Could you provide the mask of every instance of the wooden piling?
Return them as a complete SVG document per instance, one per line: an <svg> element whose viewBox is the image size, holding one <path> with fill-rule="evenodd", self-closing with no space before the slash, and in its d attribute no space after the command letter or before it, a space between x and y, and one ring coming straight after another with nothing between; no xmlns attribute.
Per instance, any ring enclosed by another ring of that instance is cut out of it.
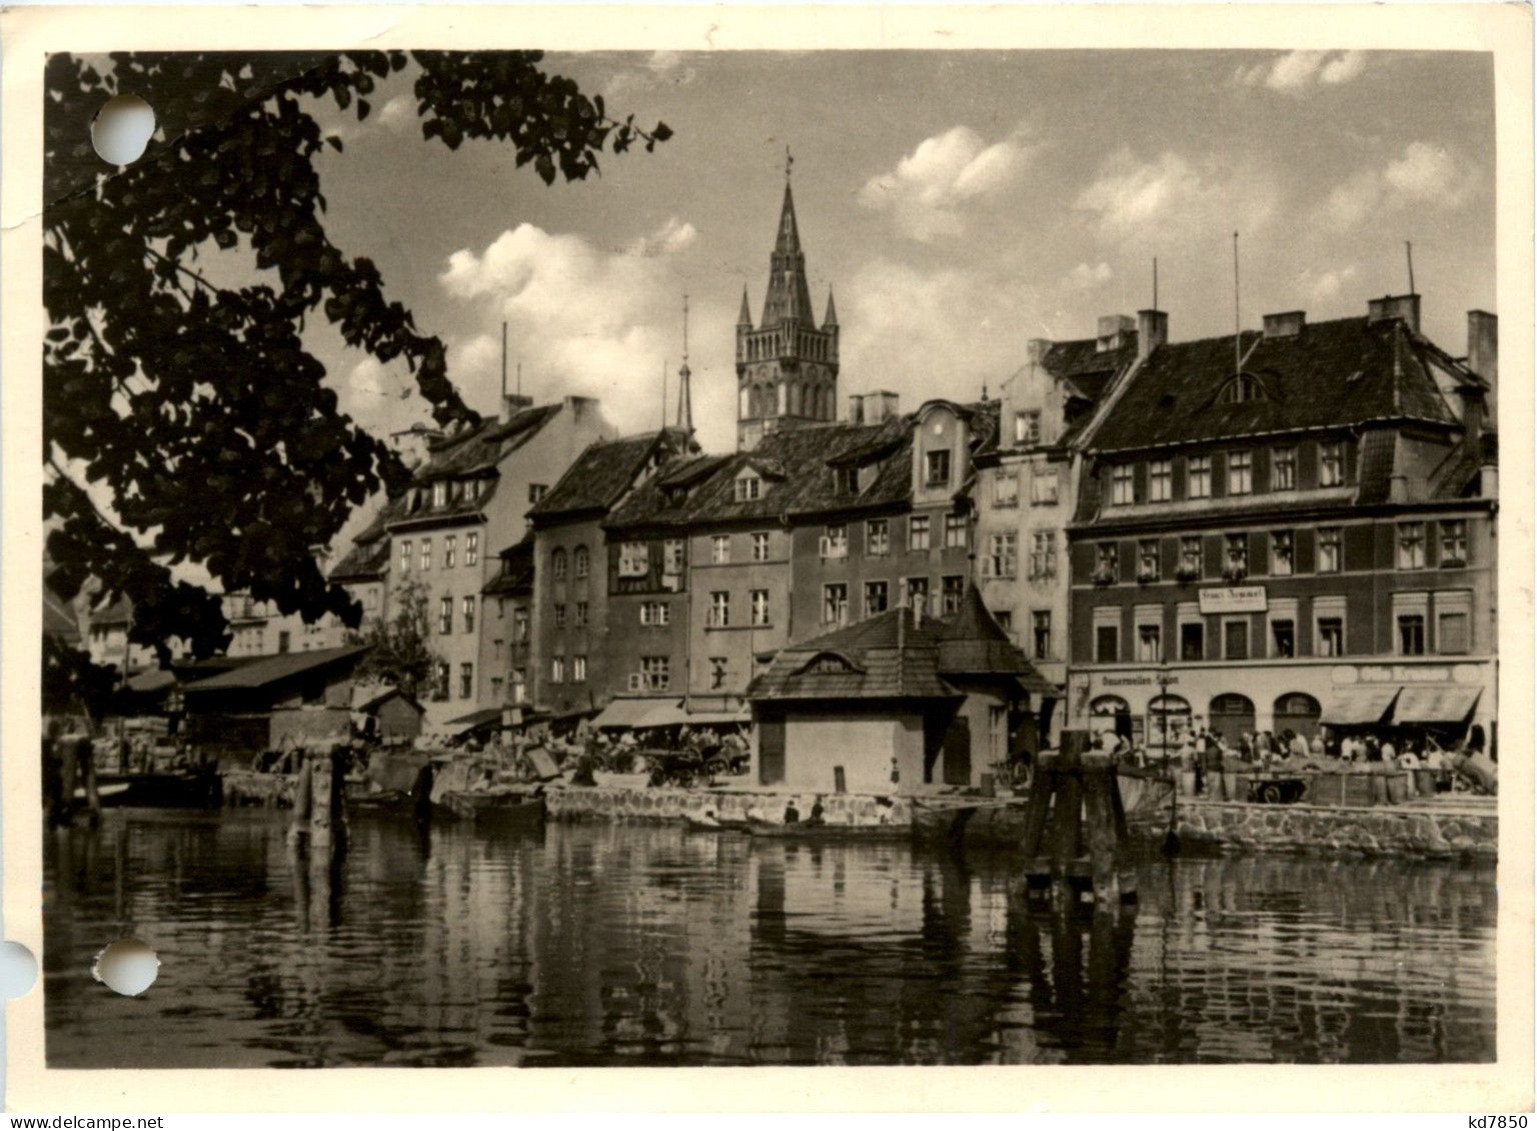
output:
<svg viewBox="0 0 1537 1131"><path fill-rule="evenodd" d="M1049 891L1054 902L1063 907L1075 904L1090 894L1099 905L1135 900L1135 875L1126 864L1129 837L1114 764L1108 756L1089 751L1086 731L1064 731L1060 751L1039 764L1027 799L1022 846L1026 860L1022 885L1029 894L1042 895Z"/></svg>

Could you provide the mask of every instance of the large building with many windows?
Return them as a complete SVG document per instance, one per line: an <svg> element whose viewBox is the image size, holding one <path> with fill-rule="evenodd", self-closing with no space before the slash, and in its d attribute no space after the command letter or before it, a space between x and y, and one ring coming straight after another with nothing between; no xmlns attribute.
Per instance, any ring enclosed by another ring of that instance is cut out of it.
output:
<svg viewBox="0 0 1537 1131"><path fill-rule="evenodd" d="M1366 316L1309 324L1301 312L1267 315L1259 332L1156 347L1112 395L1085 446L1090 460L1070 534L1072 629L1068 711L1076 725L1105 726L1126 715L1134 737L1156 746L1202 724L1233 738L1246 731L1291 729L1310 736L1320 728L1419 728L1453 738L1495 719L1495 434L1492 409L1497 370L1496 321L1491 314L1470 312L1467 355L1456 358L1419 333L1419 296L1373 299Z"/></svg>
<svg viewBox="0 0 1537 1131"><path fill-rule="evenodd" d="M1119 314L1100 318L1096 337L1065 341L1031 340L1026 362L1001 388L996 440L977 453L975 552L977 581L985 604L1047 679L1061 689L1066 683L1069 636L1069 572L1066 566L1067 528L1073 517L1078 495L1082 445L1100 404L1137 361L1166 337L1167 317L1157 311L1143 311L1137 323Z"/></svg>

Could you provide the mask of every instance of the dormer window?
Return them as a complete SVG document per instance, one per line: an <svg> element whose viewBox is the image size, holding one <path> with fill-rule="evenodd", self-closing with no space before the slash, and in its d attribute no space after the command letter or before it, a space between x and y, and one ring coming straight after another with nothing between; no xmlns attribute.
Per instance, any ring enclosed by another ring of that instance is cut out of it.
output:
<svg viewBox="0 0 1537 1131"><path fill-rule="evenodd" d="M951 474L951 452L947 449L928 452L926 456L926 485L930 487L945 487L950 484Z"/></svg>
<svg viewBox="0 0 1537 1131"><path fill-rule="evenodd" d="M1226 404L1240 403L1263 399L1263 388L1251 375L1240 373L1228 381L1219 394L1217 403Z"/></svg>
<svg viewBox="0 0 1537 1131"><path fill-rule="evenodd" d="M1134 500L1134 468L1130 465L1121 465L1112 469L1112 480L1111 503L1116 506L1133 504Z"/></svg>
<svg viewBox="0 0 1537 1131"><path fill-rule="evenodd" d="M1017 412L1014 419L1015 429L1014 439L1017 445L1026 446L1032 446L1040 444L1041 430L1041 413L1035 410Z"/></svg>
<svg viewBox="0 0 1537 1131"><path fill-rule="evenodd" d="M834 478L835 490L840 493L857 495L859 491L859 472L857 467L834 468L833 474Z"/></svg>
<svg viewBox="0 0 1537 1131"><path fill-rule="evenodd" d="M751 501L760 498L761 494L762 480L756 473L747 473L739 477L734 483L734 497L737 502Z"/></svg>
<svg viewBox="0 0 1537 1131"><path fill-rule="evenodd" d="M445 480L439 480L432 485L432 506L436 508L442 507L446 505L448 496L448 482Z"/></svg>

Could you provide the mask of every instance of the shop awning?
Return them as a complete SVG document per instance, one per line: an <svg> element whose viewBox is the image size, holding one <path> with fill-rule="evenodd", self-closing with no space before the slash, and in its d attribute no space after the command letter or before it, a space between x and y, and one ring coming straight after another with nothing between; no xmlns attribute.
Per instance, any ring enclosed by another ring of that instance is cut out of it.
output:
<svg viewBox="0 0 1537 1131"><path fill-rule="evenodd" d="M1476 686L1408 686L1403 688L1394 710L1394 722L1401 724L1426 723L1463 723L1473 711L1483 689Z"/></svg>
<svg viewBox="0 0 1537 1131"><path fill-rule="evenodd" d="M1322 712L1319 722L1329 725L1365 725L1380 724L1402 689L1396 686L1373 686L1337 690Z"/></svg>
<svg viewBox="0 0 1537 1131"><path fill-rule="evenodd" d="M703 711L681 714L676 721L692 726L740 725L751 721L750 712L745 706L737 712L717 711Z"/></svg>
<svg viewBox="0 0 1537 1131"><path fill-rule="evenodd" d="M615 698L593 719L593 725L599 728L620 727L638 728L652 726L663 726L688 720L681 711L681 699L674 697L660 698Z"/></svg>

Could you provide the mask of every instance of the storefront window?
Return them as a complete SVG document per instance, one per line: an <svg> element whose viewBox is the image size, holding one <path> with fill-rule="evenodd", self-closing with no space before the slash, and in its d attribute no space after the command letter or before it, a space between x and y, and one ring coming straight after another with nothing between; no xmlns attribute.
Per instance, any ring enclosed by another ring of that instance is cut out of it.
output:
<svg viewBox="0 0 1537 1131"><path fill-rule="evenodd" d="M1132 714L1128 702L1116 695L1104 695L1093 700L1090 705L1090 730L1096 734L1106 732L1127 737L1133 746L1143 745L1143 717Z"/></svg>
<svg viewBox="0 0 1537 1131"><path fill-rule="evenodd" d="M1190 704L1181 696L1165 694L1154 698L1149 703L1147 717L1147 735L1149 750L1159 752L1177 747L1191 730L1192 712Z"/></svg>

